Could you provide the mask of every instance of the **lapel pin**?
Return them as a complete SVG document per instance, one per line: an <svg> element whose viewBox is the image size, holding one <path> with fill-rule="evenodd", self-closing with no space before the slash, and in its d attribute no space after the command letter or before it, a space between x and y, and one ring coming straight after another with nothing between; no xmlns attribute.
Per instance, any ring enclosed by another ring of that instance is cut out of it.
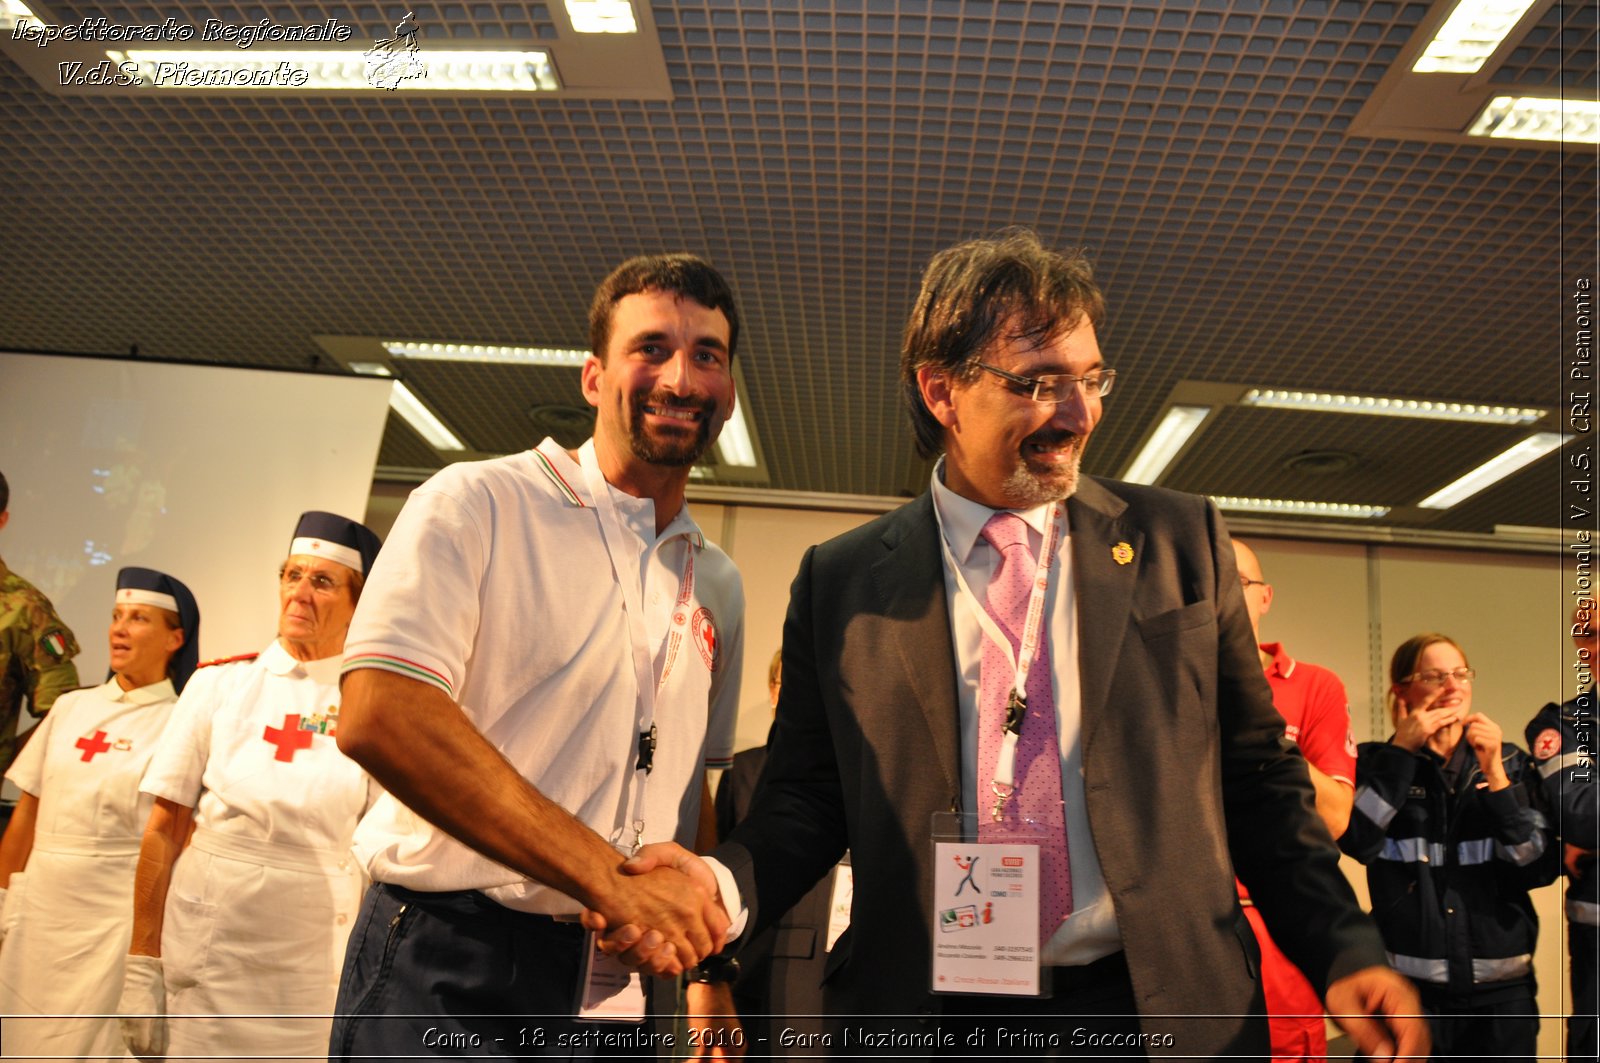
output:
<svg viewBox="0 0 1600 1063"><path fill-rule="evenodd" d="M1133 560L1134 554L1133 548L1127 542L1123 541L1113 545L1111 552L1113 560L1119 565L1127 565Z"/></svg>

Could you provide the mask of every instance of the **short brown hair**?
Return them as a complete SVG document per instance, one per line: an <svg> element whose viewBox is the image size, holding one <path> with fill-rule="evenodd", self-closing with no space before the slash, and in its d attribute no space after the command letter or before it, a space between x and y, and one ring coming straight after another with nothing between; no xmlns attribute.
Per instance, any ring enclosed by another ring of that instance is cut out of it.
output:
<svg viewBox="0 0 1600 1063"><path fill-rule="evenodd" d="M1041 345L1072 331L1084 316L1097 326L1104 317L1104 300L1082 251L1055 252L1045 248L1034 233L1025 229L1007 229L993 237L958 244L934 256L924 273L921 289L903 334L901 358L901 389L914 429L918 452L924 457L934 457L944 450L944 430L923 402L916 372L927 365L949 371L957 380L970 381L979 372L972 363L999 342L1023 338Z"/></svg>
<svg viewBox="0 0 1600 1063"><path fill-rule="evenodd" d="M589 311L590 345L592 354L603 361L609 340L614 305L625 296L650 291L658 291L693 300L708 308L722 311L729 324L728 354L731 361L736 349L740 328L740 320L731 289L721 274L702 258L686 253L635 256L619 266L598 286Z"/></svg>

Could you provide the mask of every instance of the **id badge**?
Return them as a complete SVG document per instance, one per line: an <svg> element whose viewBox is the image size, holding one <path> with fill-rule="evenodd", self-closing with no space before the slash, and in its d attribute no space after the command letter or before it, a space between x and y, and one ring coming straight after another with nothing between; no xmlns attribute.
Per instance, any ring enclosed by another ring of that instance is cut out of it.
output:
<svg viewBox="0 0 1600 1063"><path fill-rule="evenodd" d="M962 832L936 830L934 839L931 991L941 993L1041 996L1047 989L1041 982L1039 923L1040 915L1040 845L1021 840L983 843L962 840Z"/></svg>
<svg viewBox="0 0 1600 1063"><path fill-rule="evenodd" d="M642 1022L646 1016L646 1002L642 979L638 971L623 964L619 958L607 955L599 949L595 935L591 932L585 935L584 944L585 952L577 1011L578 1019L588 1021Z"/></svg>

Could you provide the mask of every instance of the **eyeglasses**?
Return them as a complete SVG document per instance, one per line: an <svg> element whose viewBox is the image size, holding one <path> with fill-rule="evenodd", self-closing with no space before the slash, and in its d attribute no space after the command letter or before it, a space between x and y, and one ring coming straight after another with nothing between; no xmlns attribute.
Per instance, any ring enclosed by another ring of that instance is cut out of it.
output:
<svg viewBox="0 0 1600 1063"><path fill-rule="evenodd" d="M1402 682L1410 683L1414 682L1427 687L1435 687L1443 685L1447 679L1453 679L1459 684L1469 684L1475 679L1475 670L1470 668L1459 668L1450 671L1434 670L1419 672L1403 678Z"/></svg>
<svg viewBox="0 0 1600 1063"><path fill-rule="evenodd" d="M1256 580L1250 579L1241 575L1240 580L1241 588L1247 590L1252 586L1268 586L1267 582L1262 580Z"/></svg>
<svg viewBox="0 0 1600 1063"><path fill-rule="evenodd" d="M1104 397L1110 393L1116 376L1116 370L1097 370L1082 376L1051 374L1033 377L1019 375L976 360L972 364L1007 381L1021 394L1040 404L1053 404L1067 401L1079 388L1085 396Z"/></svg>
<svg viewBox="0 0 1600 1063"><path fill-rule="evenodd" d="M279 573L280 583L285 590L293 590L303 579L308 580L314 592L323 595L330 595L342 588L345 584L332 578L321 572L310 572L298 568L280 568Z"/></svg>

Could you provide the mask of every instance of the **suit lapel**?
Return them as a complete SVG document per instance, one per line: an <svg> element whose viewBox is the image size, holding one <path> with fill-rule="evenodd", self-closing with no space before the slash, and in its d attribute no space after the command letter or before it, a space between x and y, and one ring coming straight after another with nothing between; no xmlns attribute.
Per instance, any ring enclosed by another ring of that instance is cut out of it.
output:
<svg viewBox="0 0 1600 1063"><path fill-rule="evenodd" d="M1086 752L1104 712L1115 667L1128 626L1133 594L1142 559L1143 531L1120 520L1127 504L1095 480L1085 477L1067 506L1076 601L1079 644L1079 675L1083 745Z"/></svg>
<svg viewBox="0 0 1600 1063"><path fill-rule="evenodd" d="M886 553L871 566L878 601L894 635L904 673L928 727L939 764L951 794L960 794L959 717L953 644L937 525L931 494L926 493L900 510L880 540Z"/></svg>

